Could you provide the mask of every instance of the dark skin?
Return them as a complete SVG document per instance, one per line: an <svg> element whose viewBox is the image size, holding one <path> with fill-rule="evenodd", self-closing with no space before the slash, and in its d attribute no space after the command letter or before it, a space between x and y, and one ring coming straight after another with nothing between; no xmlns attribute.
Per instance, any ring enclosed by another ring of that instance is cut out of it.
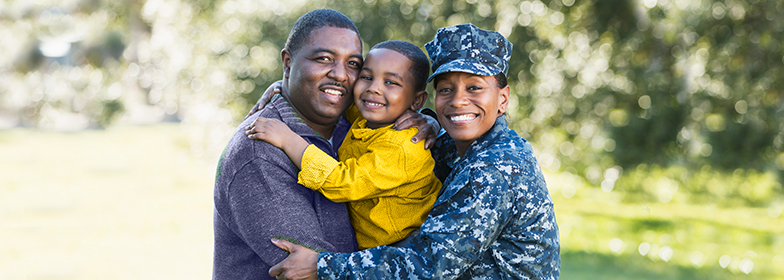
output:
<svg viewBox="0 0 784 280"><path fill-rule="evenodd" d="M490 129L494 123L495 118L504 114L508 105L509 87L499 88L493 76L480 76L472 74L456 72L447 72L436 77L436 91L435 106L437 113L449 135L455 139L458 152L463 155L468 146ZM286 259L272 267L268 273L280 279L317 279L317 272L318 253L305 247L282 240L273 240L273 244L291 253Z"/></svg>
<svg viewBox="0 0 784 280"><path fill-rule="evenodd" d="M429 149L434 145L437 134L440 129L440 126L436 120L430 117L423 115L412 110L406 110L395 122L394 127L398 130L404 130L415 126L420 131L410 140L414 143L417 143L425 139L425 149ZM266 89L258 101L251 109L244 119L246 119L263 108L271 101L272 97L276 94L283 93L282 81L276 81ZM245 128L250 131L254 126L250 126Z"/></svg>
<svg viewBox="0 0 784 280"><path fill-rule="evenodd" d="M294 53L286 49L281 52L284 74L282 86L282 94L297 112L308 126L325 138L330 139L335 126L341 115L353 103L353 87L362 64L362 54L358 35L353 30L326 26L312 31L309 42Z"/></svg>

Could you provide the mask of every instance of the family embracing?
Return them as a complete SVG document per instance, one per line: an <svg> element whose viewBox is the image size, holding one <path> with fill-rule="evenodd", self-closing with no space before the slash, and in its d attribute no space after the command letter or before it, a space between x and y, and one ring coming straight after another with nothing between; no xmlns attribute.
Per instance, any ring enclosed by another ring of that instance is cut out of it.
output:
<svg viewBox="0 0 784 280"><path fill-rule="evenodd" d="M553 204L530 144L510 129L505 118L511 90L506 79L513 44L498 32L483 30L469 23L438 29L434 39L424 46L428 54L409 42L388 41L377 44L363 58L360 35L352 21L338 11L323 9L309 12L297 20L281 53L284 78L269 89L258 105L260 109L243 122L229 142L218 165L214 196L214 229L215 235L213 279L558 279L560 268L560 242ZM431 81L434 86L434 110L422 109L428 94L424 89Z"/></svg>

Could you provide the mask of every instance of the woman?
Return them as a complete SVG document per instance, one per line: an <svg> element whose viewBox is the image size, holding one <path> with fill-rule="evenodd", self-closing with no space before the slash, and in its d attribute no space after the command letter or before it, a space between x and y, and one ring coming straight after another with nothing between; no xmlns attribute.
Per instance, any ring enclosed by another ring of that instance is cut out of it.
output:
<svg viewBox="0 0 784 280"><path fill-rule="evenodd" d="M560 269L559 236L552 203L542 174L529 143L509 128L504 117L507 108L510 88L505 84L512 44L499 33L480 29L470 23L439 29L434 39L425 46L432 60L434 72L429 79L435 82L435 105L439 122L448 134L438 138L433 153L436 163L436 174L443 182L442 192L417 236L405 248L381 246L353 253L317 253L282 240L272 240L279 247L292 253L290 257L270 269L270 275L290 279L308 278L345 279L363 278L386 279L504 279L509 278L532 279L558 279Z"/></svg>

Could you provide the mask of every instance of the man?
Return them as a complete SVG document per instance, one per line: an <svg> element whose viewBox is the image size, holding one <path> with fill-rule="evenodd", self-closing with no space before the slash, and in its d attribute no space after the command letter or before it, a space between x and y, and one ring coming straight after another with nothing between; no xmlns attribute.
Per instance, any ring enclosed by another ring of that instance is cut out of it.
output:
<svg viewBox="0 0 784 280"><path fill-rule="evenodd" d="M345 205L332 202L316 192L297 184L298 170L281 150L265 142L249 140L242 129L238 129L224 151L217 170L214 197L214 225L215 237L213 279L271 279L267 270L286 257L286 253L269 242L274 236L294 239L312 248L333 252L353 252L358 248ZM356 27L346 16L336 11L323 9L311 11L297 20L281 53L284 68L281 97L274 98L269 105L238 126L244 129L258 117L275 118L281 120L307 141L334 157L350 125L340 114L352 104L352 89L363 61L361 43ZM421 116L409 122L424 125ZM423 139L426 130L423 126L417 139Z"/></svg>

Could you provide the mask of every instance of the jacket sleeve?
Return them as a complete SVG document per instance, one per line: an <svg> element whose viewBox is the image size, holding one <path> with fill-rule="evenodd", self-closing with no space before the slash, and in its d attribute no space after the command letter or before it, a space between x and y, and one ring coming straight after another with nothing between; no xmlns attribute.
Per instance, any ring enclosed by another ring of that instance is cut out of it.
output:
<svg viewBox="0 0 784 280"><path fill-rule="evenodd" d="M444 191L417 235L407 248L381 246L354 253L319 253L318 274L320 279L452 279L459 277L472 267L485 251L491 247L510 219L515 196L510 190L508 183L494 167L483 170L475 170L453 181Z"/></svg>
<svg viewBox="0 0 784 280"><path fill-rule="evenodd" d="M407 172L410 168L406 165L406 157L410 156L400 144L387 142L377 142L370 146L367 152L358 157L339 162L314 146L308 146L303 155L302 170L299 175L299 183L322 194L329 199L335 202L343 202L363 200L379 197L396 195L398 187L410 181Z"/></svg>

